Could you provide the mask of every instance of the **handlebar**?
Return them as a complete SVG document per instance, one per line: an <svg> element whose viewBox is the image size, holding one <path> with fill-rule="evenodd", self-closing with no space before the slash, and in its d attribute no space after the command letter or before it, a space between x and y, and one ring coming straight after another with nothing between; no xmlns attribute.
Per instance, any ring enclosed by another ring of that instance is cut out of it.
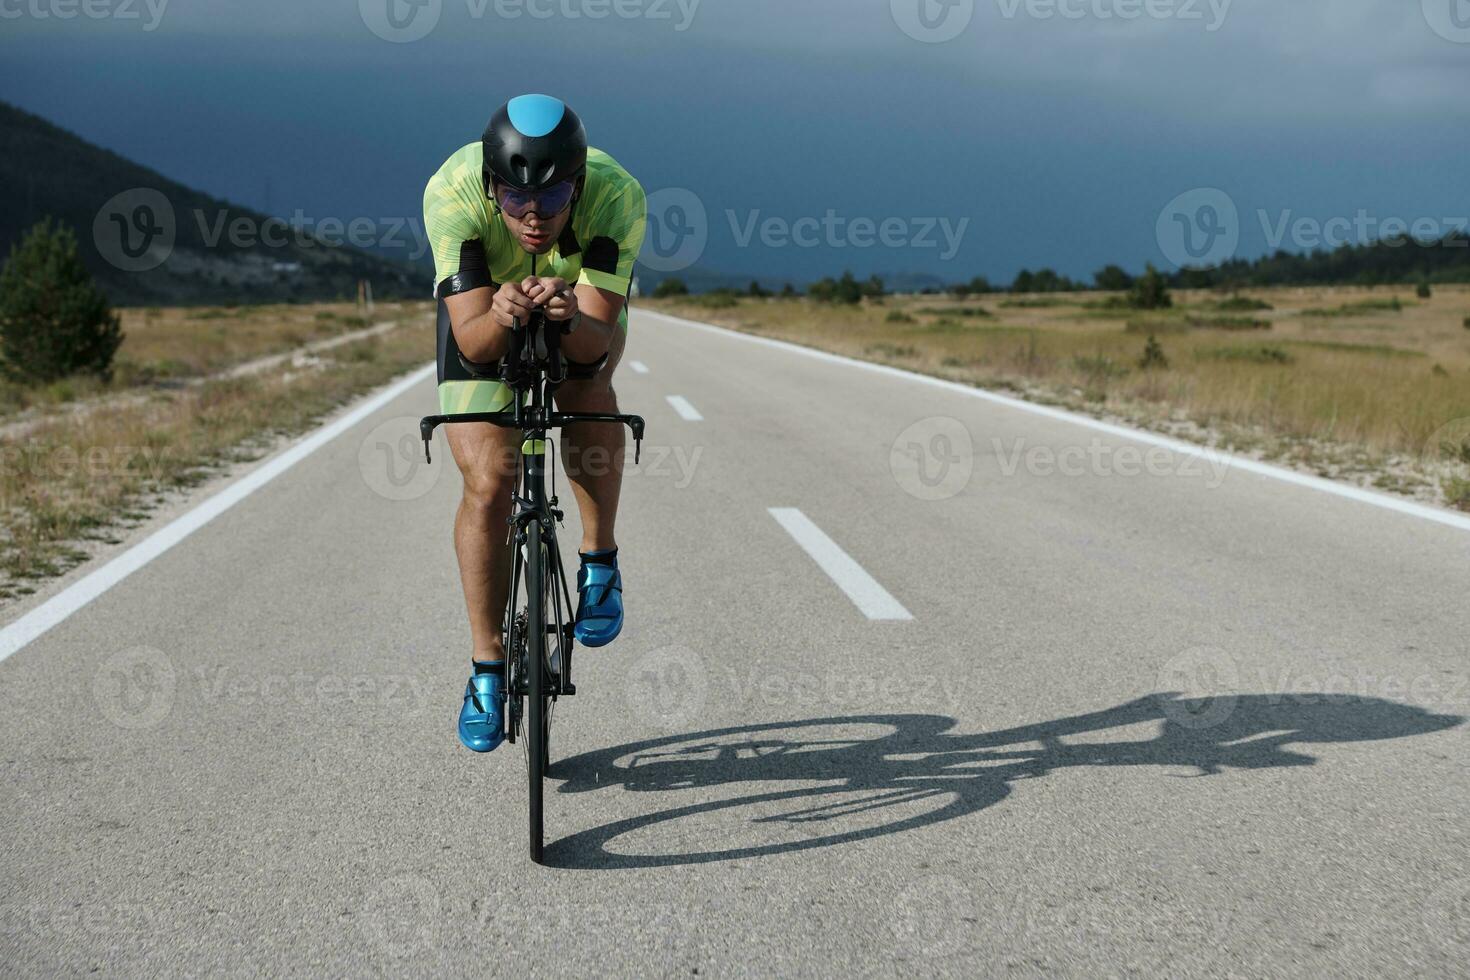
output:
<svg viewBox="0 0 1470 980"><path fill-rule="evenodd" d="M424 443L426 462L432 463L430 448L433 432L440 425L448 423L484 422L504 428L518 429L524 431L544 431L582 422L610 423L627 425L631 429L635 442L635 466L640 460L646 422L641 416L633 415L590 413L561 413L532 408L517 403L514 412L481 413L429 416L421 419L421 437Z"/></svg>

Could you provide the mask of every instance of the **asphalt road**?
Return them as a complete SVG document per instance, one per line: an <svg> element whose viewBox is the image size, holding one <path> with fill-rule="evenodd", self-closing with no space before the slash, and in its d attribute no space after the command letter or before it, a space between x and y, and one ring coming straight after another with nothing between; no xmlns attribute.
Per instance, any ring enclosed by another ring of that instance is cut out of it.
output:
<svg viewBox="0 0 1470 980"><path fill-rule="evenodd" d="M630 617L622 639L578 659L580 696L557 709L547 821L549 868L526 861L524 759L518 746L474 757L453 736L468 648L448 529L459 483L440 436L433 468L412 462L415 419L434 407L431 384L417 386L286 471L0 664L3 851L0 868L0 973L636 976L1154 975L1465 976L1470 958L1470 605L1470 532L903 378L637 313L619 388L624 406L650 422L643 466L628 473L619 533ZM563 551L578 541L569 513Z"/></svg>

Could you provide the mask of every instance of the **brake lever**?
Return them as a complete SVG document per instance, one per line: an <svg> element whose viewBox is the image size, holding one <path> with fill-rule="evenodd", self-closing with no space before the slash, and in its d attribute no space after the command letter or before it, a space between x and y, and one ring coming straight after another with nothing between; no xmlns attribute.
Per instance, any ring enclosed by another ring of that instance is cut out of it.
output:
<svg viewBox="0 0 1470 980"><path fill-rule="evenodd" d="M635 441L635 465L639 465L641 454L641 443L644 436L645 420L640 417L635 417L628 422L632 430Z"/></svg>

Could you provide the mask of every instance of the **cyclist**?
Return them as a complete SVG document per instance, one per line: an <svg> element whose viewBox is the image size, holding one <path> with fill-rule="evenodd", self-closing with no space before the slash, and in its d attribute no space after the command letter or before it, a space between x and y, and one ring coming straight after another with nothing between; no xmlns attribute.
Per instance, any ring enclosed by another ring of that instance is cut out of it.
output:
<svg viewBox="0 0 1470 980"><path fill-rule="evenodd" d="M582 121L562 100L532 93L512 99L495 113L481 139L455 152L428 182L424 199L425 224L435 257L438 306L438 393L443 414L499 412L511 407L513 394L498 380L498 361L507 351L510 331L538 308L552 321L572 321L561 347L569 364L567 381L555 391L556 409L566 412L617 413L612 379L626 342L626 299L645 228L645 195L639 183L608 154L588 146ZM507 529L521 443L521 433L482 422L447 425L447 440L463 477L464 490L455 521L454 539L473 640L472 669L457 724L460 741L474 752L490 752L503 741L502 698L504 647L500 616L507 603L510 563ZM562 430L563 463L573 485L583 525L574 636L583 646L602 647L617 637L623 622L622 586L614 527L621 485L625 435L622 426L582 424Z"/></svg>

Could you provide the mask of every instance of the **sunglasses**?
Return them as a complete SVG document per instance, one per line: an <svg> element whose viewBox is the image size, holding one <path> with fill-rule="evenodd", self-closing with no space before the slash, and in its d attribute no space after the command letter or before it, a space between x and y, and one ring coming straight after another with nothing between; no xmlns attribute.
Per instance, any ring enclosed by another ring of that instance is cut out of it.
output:
<svg viewBox="0 0 1470 980"><path fill-rule="evenodd" d="M534 210L543 219L558 215L570 205L575 192L575 180L568 180L537 191L530 191L513 188L497 182L494 186L495 200L502 209L513 218L521 219Z"/></svg>

